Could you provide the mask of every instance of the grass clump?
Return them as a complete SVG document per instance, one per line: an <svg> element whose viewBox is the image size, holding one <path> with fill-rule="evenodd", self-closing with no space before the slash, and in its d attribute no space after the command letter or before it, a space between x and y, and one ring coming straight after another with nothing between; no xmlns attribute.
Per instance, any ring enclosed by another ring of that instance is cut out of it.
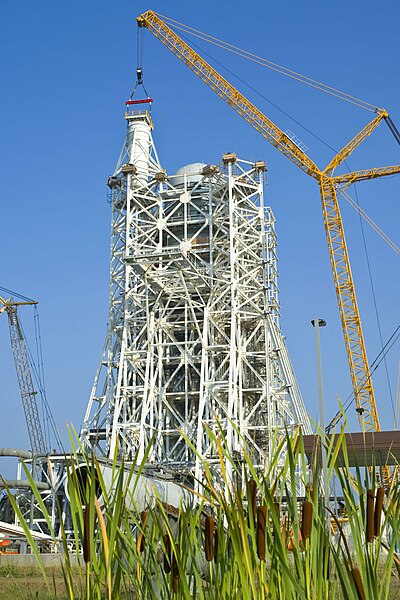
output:
<svg viewBox="0 0 400 600"><path fill-rule="evenodd" d="M124 598L158 600L192 598L208 600L317 599L341 598L351 600L392 598L400 572L396 549L399 544L399 516L398 489L396 485L385 494L372 478L368 469L349 469L343 431L326 445L328 478L335 478L343 500L340 511L323 496L318 465L308 465L305 458L301 433L297 432L276 441L274 453L262 471L256 470L245 450L241 464L228 454L223 433L208 432L219 462L212 470L208 464L203 464L204 478L197 493L177 507L171 507L154 492L145 506L138 505L137 498L146 457L141 465L113 465L111 482L105 483L101 466L94 457L86 457L87 475L84 486L73 466L70 471L68 484L75 546L83 554L84 564L78 571L73 564L66 532L62 530L64 556L63 577L65 598L118 600ZM25 523L27 535L50 594L51 585L37 548ZM345 466L338 468L336 464L339 450L344 454ZM51 530L51 521L43 506L45 517ZM39 503L40 494L34 490Z"/></svg>

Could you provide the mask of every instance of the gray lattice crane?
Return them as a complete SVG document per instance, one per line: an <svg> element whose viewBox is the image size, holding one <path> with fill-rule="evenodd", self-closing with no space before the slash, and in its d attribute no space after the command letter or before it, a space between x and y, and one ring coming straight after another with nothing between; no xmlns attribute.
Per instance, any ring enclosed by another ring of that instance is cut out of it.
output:
<svg viewBox="0 0 400 600"><path fill-rule="evenodd" d="M33 301L15 302L10 298L6 300L0 296L0 314L6 311L8 318L11 344L20 392L26 420L31 449L34 455L43 454L47 452L36 400L36 393L33 383L26 342L23 334L18 315L18 306L23 305L35 305L38 303Z"/></svg>

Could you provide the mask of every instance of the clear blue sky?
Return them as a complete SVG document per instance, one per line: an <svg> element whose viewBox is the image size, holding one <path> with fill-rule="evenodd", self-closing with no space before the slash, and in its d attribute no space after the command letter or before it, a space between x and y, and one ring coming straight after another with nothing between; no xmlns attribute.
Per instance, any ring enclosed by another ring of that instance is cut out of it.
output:
<svg viewBox="0 0 400 600"><path fill-rule="evenodd" d="M58 3L51 0L0 2L0 43L2 92L0 98L1 164L1 285L39 300L48 399L65 441L67 421L80 428L107 327L110 209L106 199L106 178L114 169L125 134L124 105L135 83L136 55L136 16L149 8L388 109L395 122L400 126L398 63L398 28L400 5L393 0L381 5L370 0L323 2L256 2L246 4L229 1L175 2L140 2L93 0ZM269 170L267 196L277 218L282 326L306 405L312 418L318 417L314 339L310 319L317 316L325 318L329 326L321 333L327 420L337 411L337 395L346 400L351 389L316 184L285 159L217 97L154 38L145 31L143 68L147 90L154 99L155 140L161 161L169 173L192 161L219 162L222 152L235 151L243 158L267 160ZM205 50L337 150L374 115L320 94L265 69L201 44ZM365 224L365 233L383 338L387 340L399 323L399 257ZM0 316L0 446L28 447L28 440L11 357L6 317ZM374 359L381 347L358 215L342 200L342 211L370 361ZM358 185L360 205L398 245L399 241L399 177ZM400 163L400 149L384 124L349 162L352 169ZM321 166L329 162L332 152L254 92L232 79L282 130L291 129L309 148L309 155ZM391 429L394 418L383 364L374 379L382 425ZM400 343L388 355L388 372L395 401ZM32 310L21 310L25 330L31 332ZM353 428L358 428L353 408L348 415Z"/></svg>

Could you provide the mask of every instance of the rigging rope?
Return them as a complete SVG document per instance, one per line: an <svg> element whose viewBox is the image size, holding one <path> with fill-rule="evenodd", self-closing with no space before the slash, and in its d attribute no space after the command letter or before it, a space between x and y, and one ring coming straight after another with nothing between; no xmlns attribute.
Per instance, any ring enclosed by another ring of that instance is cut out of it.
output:
<svg viewBox="0 0 400 600"><path fill-rule="evenodd" d="M399 330L400 324L396 329L384 346L381 330L379 316L377 309L375 294L366 246L364 232L361 220L360 222L364 243L364 247L366 254L370 280L379 332L382 349L370 366L370 371L369 380L382 361L384 361L386 374L391 402L395 423L397 421L388 371L386 360L387 354L400 335L400 331L386 352L385 349ZM355 190L357 201L356 203L345 190L339 190L340 193L346 200L358 213L382 238L397 254L400 254L400 249L378 226L365 212L358 203L358 195L356 185ZM328 433L338 421L342 413L339 410L325 429ZM353 391L348 397L342 409L346 412L355 399ZM345 162L350 171L351 170L346 160ZM382 358L377 362L381 354ZM360 382L365 383L364 380Z"/></svg>
<svg viewBox="0 0 400 600"><path fill-rule="evenodd" d="M399 359L398 368L398 376L396 390L396 407L395 426L396 431L398 428L399 419L400 405L400 361Z"/></svg>
<svg viewBox="0 0 400 600"><path fill-rule="evenodd" d="M370 103L309 77L245 50L191 27L163 15L159 14L168 25L173 29L177 29L237 55L250 61L254 62L307 85L320 91L336 97L366 110L372 112L380 112L381 109Z"/></svg>
<svg viewBox="0 0 400 600"><path fill-rule="evenodd" d="M40 394L42 402L42 421L44 429L44 436L48 446L50 442L50 431L49 427L51 426L58 447L63 450L63 444L47 399L44 383L44 366L40 328L39 314L36 301L32 299L0 285L0 291L7 294L11 298L17 298L25 302L30 302L35 303L34 308L34 323L35 335L36 351L38 359L36 364L29 346L22 324L20 317L18 319L27 350L29 363L32 372Z"/></svg>
<svg viewBox="0 0 400 600"><path fill-rule="evenodd" d="M359 212L359 220L361 229L366 260L372 294L373 300L379 335L381 346L383 348L383 339L381 326L375 291L370 264L369 256L365 234L363 224L361 217L361 212ZM383 355L385 370L387 381L389 393L393 414L394 421L395 419L395 409L393 400L393 396L391 387L386 358L386 355ZM357 185L354 185L357 203L357 207L361 209L359 205L358 193L357 189Z"/></svg>
<svg viewBox="0 0 400 600"><path fill-rule="evenodd" d="M271 69L293 79L336 97L366 110L379 113L382 109L351 95L304 75L233 45L163 15L158 15L173 29L177 29L246 59ZM361 217L363 217L382 238L398 254L400 254L400 250L368 216L354 200L343 190L339 190L352 207L356 209L359 214L368 268L379 332L382 346L383 342L375 294L370 267L365 238ZM225 67L224 68L229 72L262 97L277 108L323 143L335 151L335 150L289 115L268 99ZM394 416L395 412L386 361L386 354L383 354ZM394 127L390 121L388 125L395 136ZM396 129L397 137L395 138L399 141L399 135ZM222 64L214 59L218 64ZM358 201L357 189L356 194Z"/></svg>
<svg viewBox="0 0 400 600"><path fill-rule="evenodd" d="M56 442L62 450L63 446L60 435L55 422L47 397L42 380L41 381L39 370L35 362L27 340L20 317L19 321L23 337L26 345L30 367L37 385L42 401L42 411L46 410L46 421L43 416L43 425L48 428L48 423L50 423ZM49 438L47 442L51 442ZM49 430L46 431L49 435Z"/></svg>
<svg viewBox="0 0 400 600"><path fill-rule="evenodd" d="M210 54L204 50L200 48L197 44L192 42L192 46L202 52L202 54L206 56L235 78L260 97L270 104L288 118L328 148L337 154L338 150L332 146L295 118L250 84L239 76ZM187 39L182 35L183 40L187 41Z"/></svg>
<svg viewBox="0 0 400 600"><path fill-rule="evenodd" d="M137 68L141 68L142 66L142 45L143 47L142 40L142 30L141 28L137 28Z"/></svg>
<svg viewBox="0 0 400 600"><path fill-rule="evenodd" d="M361 380L360 384L362 384L366 381L372 377L372 375L377 369L394 345L400 336L400 325L398 325L392 334L378 354L370 366L370 374L368 378ZM342 411L339 410L324 430L329 433L332 428L336 425L342 415ZM352 391L347 398L343 406L343 411L346 412L351 405L355 400L354 391Z"/></svg>
<svg viewBox="0 0 400 600"><path fill-rule="evenodd" d="M137 33L137 62L136 77L136 81L135 86L129 98L131 101L133 97L138 87L139 86L143 86L142 87L148 99L149 96L143 82L143 72L142 68L143 54L143 41L142 28L138 28ZM150 111L151 109L151 103L150 105Z"/></svg>
<svg viewBox="0 0 400 600"><path fill-rule="evenodd" d="M356 203L346 191L339 188L339 192L345 199L358 213L378 234L396 253L396 254L400 255L400 248L384 233L374 221L370 218L360 206L360 205Z"/></svg>
<svg viewBox="0 0 400 600"><path fill-rule="evenodd" d="M36 301L28 297L22 295L16 292L1 286L0 287L0 291L4 292L11 297L16 297L24 301L29 302L34 302Z"/></svg>
<svg viewBox="0 0 400 600"><path fill-rule="evenodd" d="M279 107L268 98L253 87L213 57L203 50L201 52L212 59L215 62L265 100L271 104L281 112L291 119L325 145L337 153L337 150L331 146L310 130L304 126L298 121ZM400 254L400 250L397 246L375 223L345 191L339 189L340 192L350 204L371 226L397 254ZM390 383L388 380L389 389L393 410L394 410ZM375 296L372 280L371 281L375 305L375 310L377 311ZM377 313L378 325L380 331L381 343L383 344L378 314ZM387 376L388 376L386 361L386 355L384 355L385 365ZM193 46L199 48L196 44L192 43ZM333 420L337 419L337 415ZM184 36L181 37L185 40ZM337 414L340 416L340 412Z"/></svg>
<svg viewBox="0 0 400 600"><path fill-rule="evenodd" d="M43 421L45 429L46 429L45 434L47 437L48 447L50 448L51 441L49 420L47 410L45 415L44 410L43 394L45 394L45 387L44 368L43 353L42 351L41 336L39 314L37 304L34 307L34 319L35 335L36 351L38 372L38 376L40 380L43 392L41 392L42 403Z"/></svg>
<svg viewBox="0 0 400 600"><path fill-rule="evenodd" d="M42 372L41 368L42 366L41 362L40 355L41 350L39 346L39 339L38 328L39 326L38 321L38 317L37 304L34 307L34 326L35 336L36 356L38 375L44 386L44 380L42 377ZM44 409L43 398L41 404L42 414L42 420L44 431L45 444L48 450L50 446L50 434L48 424L45 413Z"/></svg>

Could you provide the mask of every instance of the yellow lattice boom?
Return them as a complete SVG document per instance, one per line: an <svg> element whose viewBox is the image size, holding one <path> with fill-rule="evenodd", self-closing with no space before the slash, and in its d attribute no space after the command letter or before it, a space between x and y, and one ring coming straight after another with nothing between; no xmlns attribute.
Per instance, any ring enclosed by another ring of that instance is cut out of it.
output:
<svg viewBox="0 0 400 600"><path fill-rule="evenodd" d="M392 175L400 172L400 165L362 170L335 176L334 172L375 129L389 114L383 109L377 109L378 114L337 153L322 171L300 147L295 144L288 136L185 42L153 11L148 11L137 17L138 27L145 27L205 83L268 141L293 163L308 175L317 180L320 190L323 218L343 332L347 356L359 420L363 431L377 431L381 430L369 366L345 237L342 219L337 198L337 190L348 187L354 182ZM387 466L382 474L387 484L391 475Z"/></svg>

